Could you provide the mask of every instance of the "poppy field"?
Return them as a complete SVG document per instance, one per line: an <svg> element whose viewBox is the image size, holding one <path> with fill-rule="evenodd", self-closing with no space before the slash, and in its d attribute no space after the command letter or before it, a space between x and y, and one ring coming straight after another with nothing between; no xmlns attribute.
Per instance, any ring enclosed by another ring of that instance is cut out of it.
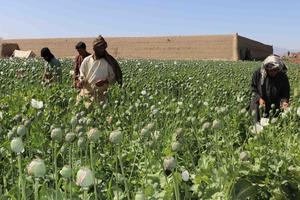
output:
<svg viewBox="0 0 300 200"><path fill-rule="evenodd" d="M63 84L42 83L41 78L45 63L40 59L0 59L0 200L12 199L23 200L27 199L52 200L64 199L153 200L182 200L197 199L225 200L268 199L277 200L300 199L300 76L298 63L286 63L289 68L287 73L291 87L290 107L275 118L263 119L260 124L253 124L251 115L246 108L251 99L250 84L253 71L260 66L262 62L224 61L171 61L149 60L118 60L123 72L123 88L115 84L105 93L106 101L86 109L85 104L89 99L77 100L78 90L74 88L72 79L74 59L61 59L63 74Z"/></svg>

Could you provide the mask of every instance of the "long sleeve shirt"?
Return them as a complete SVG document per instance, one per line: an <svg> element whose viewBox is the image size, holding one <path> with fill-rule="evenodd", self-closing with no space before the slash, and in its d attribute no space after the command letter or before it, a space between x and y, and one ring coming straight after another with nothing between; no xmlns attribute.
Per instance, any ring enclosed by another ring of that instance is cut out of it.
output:
<svg viewBox="0 0 300 200"><path fill-rule="evenodd" d="M258 68L253 74L252 78L251 87L251 92L255 94L255 97L257 101L261 98L265 101L267 105L275 104L276 106L281 102L288 102L290 97L290 87L288 78L286 74L287 73L280 72L274 77L272 77L267 74L267 75L264 81L263 85L261 85L261 79L262 77L261 72L261 68Z"/></svg>
<svg viewBox="0 0 300 200"><path fill-rule="evenodd" d="M112 66L103 58L95 60L92 54L91 56L86 57L83 61L80 68L80 77L85 80L91 85L95 84L96 83L100 80L107 79L109 83L113 83L115 80L115 75Z"/></svg>
<svg viewBox="0 0 300 200"><path fill-rule="evenodd" d="M53 57L50 61L51 62L47 62L44 69L45 73L45 78L48 79L52 79L50 78L54 77L54 81L58 83L62 83L62 71L61 64L57 58Z"/></svg>
<svg viewBox="0 0 300 200"><path fill-rule="evenodd" d="M77 81L79 77L80 73L80 67L84 59L85 58L90 55L91 55L91 54L87 52L85 56L81 56L81 55L76 56L75 61L74 72L73 77L74 81Z"/></svg>

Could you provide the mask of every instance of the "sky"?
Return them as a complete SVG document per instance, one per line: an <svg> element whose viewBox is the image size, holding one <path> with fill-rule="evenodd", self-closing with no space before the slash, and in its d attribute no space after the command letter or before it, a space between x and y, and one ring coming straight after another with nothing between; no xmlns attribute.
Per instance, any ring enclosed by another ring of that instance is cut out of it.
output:
<svg viewBox="0 0 300 200"><path fill-rule="evenodd" d="M196 35L225 34L232 34L237 32L240 35L260 42L278 47L290 49L300 49L300 0L279 1L273 0L183 0L105 0L52 0L48 1L40 0L0 0L0 37L4 39L37 38L93 37L95 37L100 34L105 37L140 36Z"/></svg>

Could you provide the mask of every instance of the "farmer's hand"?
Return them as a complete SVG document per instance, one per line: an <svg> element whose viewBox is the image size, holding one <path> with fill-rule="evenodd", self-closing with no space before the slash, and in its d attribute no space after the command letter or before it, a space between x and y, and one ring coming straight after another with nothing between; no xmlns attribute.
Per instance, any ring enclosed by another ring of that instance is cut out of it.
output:
<svg viewBox="0 0 300 200"><path fill-rule="evenodd" d="M283 102L282 105L282 109L285 110L289 105L287 102Z"/></svg>
<svg viewBox="0 0 300 200"><path fill-rule="evenodd" d="M265 101L261 98L259 100L259 105L265 105Z"/></svg>
<svg viewBox="0 0 300 200"><path fill-rule="evenodd" d="M75 80L73 82L73 86L74 88L78 88L78 83L81 81Z"/></svg>
<svg viewBox="0 0 300 200"><path fill-rule="evenodd" d="M99 80L99 81L95 83L96 86L101 87L105 84L108 84L108 79L101 79L103 80Z"/></svg>
<svg viewBox="0 0 300 200"><path fill-rule="evenodd" d="M84 80L80 81L79 80L76 84L77 88L82 89L86 83L86 81Z"/></svg>

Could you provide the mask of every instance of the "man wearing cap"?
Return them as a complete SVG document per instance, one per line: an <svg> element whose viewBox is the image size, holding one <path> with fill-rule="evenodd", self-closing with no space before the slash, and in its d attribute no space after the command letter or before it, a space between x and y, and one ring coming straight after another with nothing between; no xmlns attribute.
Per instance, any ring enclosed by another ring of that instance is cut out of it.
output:
<svg viewBox="0 0 300 200"><path fill-rule="evenodd" d="M47 63L45 66L43 75L42 80L44 83L46 80L50 82L62 83L62 72L61 65L58 59L53 55L49 49L50 48L44 47L46 48L41 49L41 56Z"/></svg>
<svg viewBox="0 0 300 200"><path fill-rule="evenodd" d="M121 87L122 85L122 73L120 67L118 63L106 50L107 44L103 37L100 35L93 41L93 46L94 54L86 57L83 61L80 68L80 82L78 82L77 87L81 89L79 96L84 96L88 97L93 101L97 101L97 102L106 100L103 94L107 89L109 85L113 84L117 81Z"/></svg>
<svg viewBox="0 0 300 200"><path fill-rule="evenodd" d="M75 65L73 77L73 85L76 89L77 85L78 81L79 83L79 78L80 72L79 70L82 63L84 59L85 58L90 55L91 55L90 53L86 51L86 44L83 42L79 42L75 47L79 55L76 56L75 61Z"/></svg>
<svg viewBox="0 0 300 200"><path fill-rule="evenodd" d="M278 55L269 55L264 61L261 67L260 67L253 73L251 85L251 92L253 93L253 97L250 104L250 111L255 113L255 121L258 122L262 116L265 117L269 117L269 113L271 110L275 117L278 116L280 107L284 110L289 106L288 102L290 97L290 87L288 78L286 74L287 68L286 66ZM265 113L261 113L262 110ZM262 115L265 114L265 116Z"/></svg>

